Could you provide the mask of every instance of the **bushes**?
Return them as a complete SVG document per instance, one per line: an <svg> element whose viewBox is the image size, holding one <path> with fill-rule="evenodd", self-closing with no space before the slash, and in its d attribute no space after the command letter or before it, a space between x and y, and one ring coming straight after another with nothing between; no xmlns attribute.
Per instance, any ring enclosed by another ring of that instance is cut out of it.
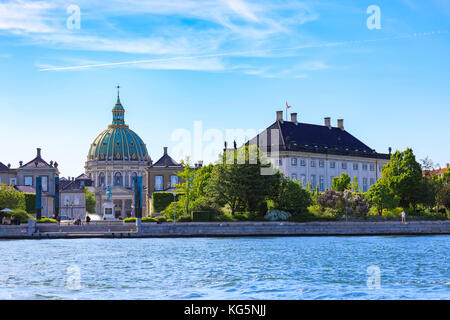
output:
<svg viewBox="0 0 450 320"><path fill-rule="evenodd" d="M161 212L167 208L170 204L174 202L174 197L172 193L170 192L154 192L152 196L152 212ZM178 194L175 198L177 200L178 198Z"/></svg>
<svg viewBox="0 0 450 320"><path fill-rule="evenodd" d="M157 222L157 219L152 217L145 217L141 218L141 220L142 223L146 223ZM123 221L123 223L136 223L137 218L135 217L128 217L130 218L125 218Z"/></svg>
<svg viewBox="0 0 450 320"><path fill-rule="evenodd" d="M45 223L43 224L51 223L55 223L56 225L57 221L58 220L47 218L42 218L42 219L35 221L38 223Z"/></svg>
<svg viewBox="0 0 450 320"><path fill-rule="evenodd" d="M193 211L192 214L192 221L197 222L205 222L210 221L214 219L214 213L210 211Z"/></svg>
<svg viewBox="0 0 450 320"><path fill-rule="evenodd" d="M16 209L12 214L12 218L13 217L15 221L19 221L21 223L27 223L29 219L35 219L24 210L20 209Z"/></svg>
<svg viewBox="0 0 450 320"><path fill-rule="evenodd" d="M135 223L137 219L134 217L128 217L130 218L125 218L123 221L123 223Z"/></svg>
<svg viewBox="0 0 450 320"><path fill-rule="evenodd" d="M290 213L279 210L272 210L265 215L265 219L271 221L285 221L291 218L292 216Z"/></svg>
<svg viewBox="0 0 450 320"><path fill-rule="evenodd" d="M331 190L326 192L318 197L317 202L322 208L327 208L335 210L336 217L342 217L346 215L350 216L359 217L365 217L369 211L369 207L367 205L367 201L360 194L347 191L342 192L338 191Z"/></svg>

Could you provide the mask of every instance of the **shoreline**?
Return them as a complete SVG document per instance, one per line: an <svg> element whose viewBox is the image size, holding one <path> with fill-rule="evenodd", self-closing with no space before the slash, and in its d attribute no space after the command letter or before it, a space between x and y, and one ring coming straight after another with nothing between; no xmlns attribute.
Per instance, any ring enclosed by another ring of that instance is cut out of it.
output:
<svg viewBox="0 0 450 320"><path fill-rule="evenodd" d="M261 237L338 236L346 236L415 235L450 235L450 220L445 221L414 221L404 224L400 222L347 222L343 221L335 222L308 222L302 223L290 222L188 222L154 224L156 223L126 224L121 223L107 224L94 224L79 226L70 225L38 224L32 223L16 226L0 225L0 239L68 239L91 238L183 238L206 237Z"/></svg>

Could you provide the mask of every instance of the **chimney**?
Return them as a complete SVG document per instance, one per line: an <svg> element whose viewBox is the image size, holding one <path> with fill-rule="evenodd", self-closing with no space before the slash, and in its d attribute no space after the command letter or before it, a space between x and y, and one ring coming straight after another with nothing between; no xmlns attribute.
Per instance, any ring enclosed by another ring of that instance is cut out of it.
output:
<svg viewBox="0 0 450 320"><path fill-rule="evenodd" d="M167 154L168 147L163 147L164 151L164 155L168 155Z"/></svg>
<svg viewBox="0 0 450 320"><path fill-rule="evenodd" d="M19 166L22 167L23 163L23 161L19 161Z"/></svg>
<svg viewBox="0 0 450 320"><path fill-rule="evenodd" d="M283 111L276 111L276 121L284 122L283 121Z"/></svg>
<svg viewBox="0 0 450 320"><path fill-rule="evenodd" d="M203 165L203 160L199 160L198 163L198 167L202 167Z"/></svg>
<svg viewBox="0 0 450 320"><path fill-rule="evenodd" d="M390 155L391 155L392 149L391 147L388 148L389 154Z"/></svg>
<svg viewBox="0 0 450 320"><path fill-rule="evenodd" d="M450 167L450 163L447 163L446 166L446 168L449 168Z"/></svg>
<svg viewBox="0 0 450 320"><path fill-rule="evenodd" d="M41 157L41 148L37 148L37 157Z"/></svg>
<svg viewBox="0 0 450 320"><path fill-rule="evenodd" d="M329 117L325 117L324 120L324 125L328 127L330 130L331 128L331 118Z"/></svg>
<svg viewBox="0 0 450 320"><path fill-rule="evenodd" d="M8 168L12 167L11 166L10 162L9 164L8 162Z"/></svg>
<svg viewBox="0 0 450 320"><path fill-rule="evenodd" d="M338 119L337 121L337 125L339 129L344 130L344 119Z"/></svg>
<svg viewBox="0 0 450 320"><path fill-rule="evenodd" d="M296 125L298 124L297 117L297 113L291 113L291 122L295 123Z"/></svg>

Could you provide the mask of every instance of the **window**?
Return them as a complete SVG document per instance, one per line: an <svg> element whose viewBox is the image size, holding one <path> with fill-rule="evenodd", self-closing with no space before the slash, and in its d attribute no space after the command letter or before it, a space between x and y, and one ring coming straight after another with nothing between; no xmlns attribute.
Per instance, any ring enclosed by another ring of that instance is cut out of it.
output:
<svg viewBox="0 0 450 320"><path fill-rule="evenodd" d="M353 170L358 170L358 163L353 163Z"/></svg>
<svg viewBox="0 0 450 320"><path fill-rule="evenodd" d="M85 182L86 181L82 180L81 179L80 184L81 187L85 187Z"/></svg>
<svg viewBox="0 0 450 320"><path fill-rule="evenodd" d="M69 206L70 204L70 199L68 195L66 195L64 199L64 204L65 206Z"/></svg>
<svg viewBox="0 0 450 320"><path fill-rule="evenodd" d="M33 177L31 176L25 176L24 181L24 185L27 186L32 186L33 184Z"/></svg>
<svg viewBox="0 0 450 320"><path fill-rule="evenodd" d="M311 167L315 167L315 160L311 160Z"/></svg>
<svg viewBox="0 0 450 320"><path fill-rule="evenodd" d="M342 169L347 169L347 163L346 162L342 162L341 165Z"/></svg>
<svg viewBox="0 0 450 320"><path fill-rule="evenodd" d="M292 158L291 161L291 165L293 166L297 166L297 158Z"/></svg>
<svg viewBox="0 0 450 320"><path fill-rule="evenodd" d="M10 180L9 184L12 185L16 185L16 178L10 178Z"/></svg>
<svg viewBox="0 0 450 320"><path fill-rule="evenodd" d="M106 185L105 184L105 177L103 172L101 173L100 173L98 181L98 187Z"/></svg>
<svg viewBox="0 0 450 320"><path fill-rule="evenodd" d="M319 167L323 168L324 166L324 161L323 160L319 160Z"/></svg>
<svg viewBox="0 0 450 320"><path fill-rule="evenodd" d="M48 184L48 177L46 176L41 176L42 186L42 190L43 192L47 192L49 191Z"/></svg>
<svg viewBox="0 0 450 320"><path fill-rule="evenodd" d="M74 198L74 205L78 206L80 203L79 198L80 197L76 196Z"/></svg>
<svg viewBox="0 0 450 320"><path fill-rule="evenodd" d="M331 163L330 161L330 168L333 168L333 170L336 166L336 164L333 160Z"/></svg>
<svg viewBox="0 0 450 320"><path fill-rule="evenodd" d="M163 176L159 175L157 176L155 176L155 190L163 190Z"/></svg>
<svg viewBox="0 0 450 320"><path fill-rule="evenodd" d="M370 178L370 186L374 185L375 183L375 179L374 178Z"/></svg>
<svg viewBox="0 0 450 320"><path fill-rule="evenodd" d="M178 178L180 178L176 175L171 175L170 180L170 184L172 188L175 187L176 184L178 184Z"/></svg>
<svg viewBox="0 0 450 320"><path fill-rule="evenodd" d="M306 166L306 161L304 159L300 159L300 165L302 166Z"/></svg>
<svg viewBox="0 0 450 320"><path fill-rule="evenodd" d="M317 188L316 187L316 177L315 175L311 175L311 184L313 189Z"/></svg>
<svg viewBox="0 0 450 320"><path fill-rule="evenodd" d="M363 178L363 192L367 192L368 188L367 182L367 178Z"/></svg>
<svg viewBox="0 0 450 320"><path fill-rule="evenodd" d="M320 176L319 181L319 190L322 192L326 191L325 190L324 181L324 177L322 176Z"/></svg>
<svg viewBox="0 0 450 320"><path fill-rule="evenodd" d="M114 180L114 185L117 186L122 186L122 176L120 172L116 172L118 173L115 173Z"/></svg>
<svg viewBox="0 0 450 320"><path fill-rule="evenodd" d="M362 170L366 170L365 171L368 169L368 165L365 163L363 163L362 166Z"/></svg>
<svg viewBox="0 0 450 320"><path fill-rule="evenodd" d="M306 186L306 175L302 174L301 177L301 179L300 180L303 186Z"/></svg>
<svg viewBox="0 0 450 320"><path fill-rule="evenodd" d="M374 164L370 164L370 171L375 171L375 165Z"/></svg>
<svg viewBox="0 0 450 320"><path fill-rule="evenodd" d="M297 174L293 173L292 175L291 173L291 180L297 180Z"/></svg>

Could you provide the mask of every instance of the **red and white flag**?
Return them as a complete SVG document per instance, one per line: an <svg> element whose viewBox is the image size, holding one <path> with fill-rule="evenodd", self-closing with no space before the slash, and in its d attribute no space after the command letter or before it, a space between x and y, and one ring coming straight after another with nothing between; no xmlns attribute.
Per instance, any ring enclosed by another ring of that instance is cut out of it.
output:
<svg viewBox="0 0 450 320"><path fill-rule="evenodd" d="M287 104L289 103L286 102L286 109L291 108L291 106Z"/></svg>

